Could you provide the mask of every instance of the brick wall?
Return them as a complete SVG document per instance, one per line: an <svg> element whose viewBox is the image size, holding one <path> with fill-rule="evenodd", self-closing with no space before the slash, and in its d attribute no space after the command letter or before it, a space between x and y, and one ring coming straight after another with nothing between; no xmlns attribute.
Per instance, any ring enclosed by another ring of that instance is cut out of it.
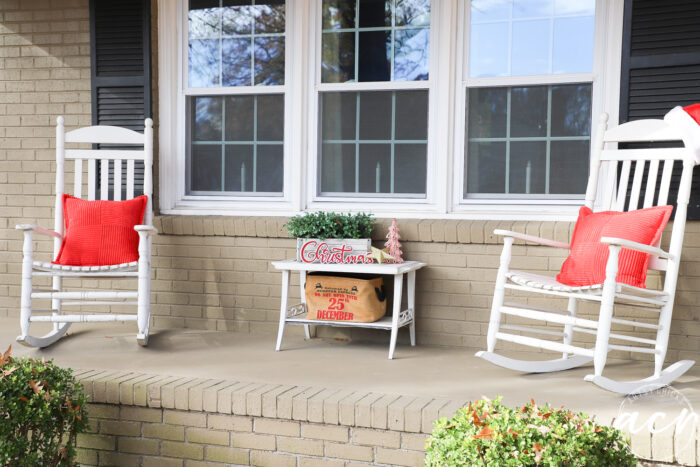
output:
<svg viewBox="0 0 700 467"><path fill-rule="evenodd" d="M54 181L54 122L57 115L65 115L68 129L90 124L89 41L88 0L0 0L0 206L0 316L18 316L22 235L13 228L16 223L38 223L49 228L53 227ZM215 217L163 217L155 219L161 234L154 240L153 277L153 328L182 327L233 330L272 335L277 329L280 276L268 265L270 260L294 257L294 241L284 238L283 219ZM567 242L571 232L571 223L401 220L405 257L427 261L430 267L418 273L417 306L418 344L484 347L491 298L500 249L499 239L492 235L493 228L508 228ZM700 291L700 221L688 223L668 359L695 358L700 350ZM513 266L551 272L558 271L564 253L535 246L515 245ZM382 331L319 329L319 335L364 339L387 339ZM43 259L49 259L52 242L37 236L35 249ZM382 239L389 222L382 220L377 230L377 241ZM293 282L292 297L298 297L298 283ZM650 283L659 282L660 275L652 275ZM584 307L583 316L595 312ZM405 329L399 339L406 341Z"/></svg>

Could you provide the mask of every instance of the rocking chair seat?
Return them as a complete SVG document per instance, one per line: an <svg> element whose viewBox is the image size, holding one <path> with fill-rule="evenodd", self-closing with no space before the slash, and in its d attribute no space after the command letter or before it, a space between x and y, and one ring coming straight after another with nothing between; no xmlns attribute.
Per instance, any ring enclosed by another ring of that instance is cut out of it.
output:
<svg viewBox="0 0 700 467"><path fill-rule="evenodd" d="M509 280L516 284L528 287L535 288L547 291L577 293L585 293L589 295L602 295L603 284L597 284L585 286L571 286L558 282L554 277L542 275L521 271L511 270L505 275ZM637 287L622 283L618 283L616 293L624 292L629 299L635 296L646 297L664 298L668 295L664 290L656 290Z"/></svg>
<svg viewBox="0 0 700 467"><path fill-rule="evenodd" d="M50 262L38 261L33 261L32 266L35 271L53 272L57 271L80 272L121 272L138 271L138 262L136 261L114 265L94 266L72 266L56 264Z"/></svg>

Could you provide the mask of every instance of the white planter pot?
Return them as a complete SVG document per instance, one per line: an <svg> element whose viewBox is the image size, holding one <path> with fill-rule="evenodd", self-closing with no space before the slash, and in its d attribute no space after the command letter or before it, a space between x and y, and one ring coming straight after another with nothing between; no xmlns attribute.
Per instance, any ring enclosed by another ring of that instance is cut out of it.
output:
<svg viewBox="0 0 700 467"><path fill-rule="evenodd" d="M328 263L332 264L343 263L360 263L364 262L361 257L365 256L370 250L371 242L371 238L355 239L313 239L297 238L297 261L302 261L308 263Z"/></svg>

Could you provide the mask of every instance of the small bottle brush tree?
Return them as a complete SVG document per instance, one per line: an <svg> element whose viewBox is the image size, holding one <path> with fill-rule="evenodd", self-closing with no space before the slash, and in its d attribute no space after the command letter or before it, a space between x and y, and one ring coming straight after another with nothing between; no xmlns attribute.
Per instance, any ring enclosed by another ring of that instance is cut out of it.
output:
<svg viewBox="0 0 700 467"><path fill-rule="evenodd" d="M402 257L401 244L399 241L400 237L400 231L397 225L397 220L394 218L386 236L387 240L385 246L389 255L393 256L394 260L387 260L395 263L403 263L404 261Z"/></svg>

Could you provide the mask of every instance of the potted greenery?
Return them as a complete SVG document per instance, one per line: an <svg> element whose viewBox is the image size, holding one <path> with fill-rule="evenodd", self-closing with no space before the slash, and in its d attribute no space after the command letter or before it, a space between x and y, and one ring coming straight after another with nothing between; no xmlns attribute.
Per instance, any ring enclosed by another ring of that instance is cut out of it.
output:
<svg viewBox="0 0 700 467"><path fill-rule="evenodd" d="M458 410L454 417L448 420L444 418L438 420L426 446L426 466L537 466L636 466L637 462L622 432L612 427L596 424L587 415L550 407L549 405L537 406L533 400L519 408L511 408L501 404L501 397L492 401L485 398Z"/></svg>
<svg viewBox="0 0 700 467"><path fill-rule="evenodd" d="M11 346L4 354L0 354L0 465L21 466L62 466L75 465L77 435L87 430L88 426L85 406L88 397L83 393L81 385L75 380L70 369L63 369L48 361L25 358L11 358Z"/></svg>
<svg viewBox="0 0 700 467"><path fill-rule="evenodd" d="M373 229L371 214L360 213L352 214L344 214L332 212L315 212L293 217L284 225L287 229L289 236L297 238L297 260L307 262L337 263L344 262L364 262L365 255L369 252L371 241L370 237Z"/></svg>

